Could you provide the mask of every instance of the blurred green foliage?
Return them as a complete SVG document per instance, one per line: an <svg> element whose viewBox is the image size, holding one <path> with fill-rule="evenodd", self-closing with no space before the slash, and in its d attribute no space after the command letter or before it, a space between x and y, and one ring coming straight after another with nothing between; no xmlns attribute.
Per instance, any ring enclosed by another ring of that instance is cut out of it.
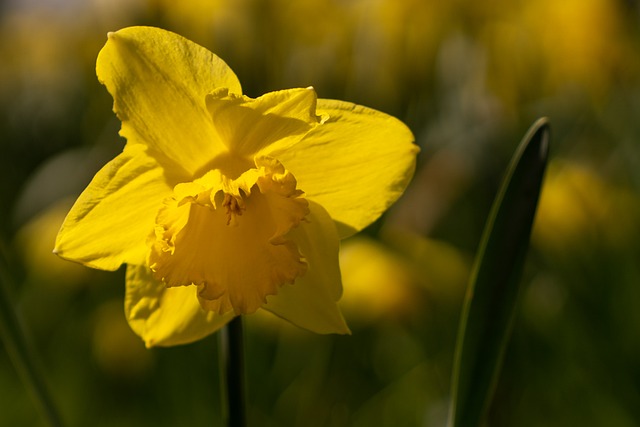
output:
<svg viewBox="0 0 640 427"><path fill-rule="evenodd" d="M488 2L419 0L199 0L183 2L164 0L4 0L0 7L0 238L10 250L15 302L43 360L53 394L69 426L214 425L219 413L215 338L176 348L147 350L128 328L123 312L124 273L101 273L61 261L51 254L53 239L69 205L98 169L123 147L110 97L94 76L95 59L109 32L130 25L154 25L175 31L217 53L237 73L249 97L282 88L314 85L320 97L342 99L376 108L399 117L411 127L422 150L414 182L405 195L384 218L360 236L343 243L344 308L353 336L318 336L298 330L277 319L255 315L248 318L247 343L250 424L262 426L444 426L455 336L469 270L492 200L512 152L529 124L538 116L549 116L553 133L552 160L544 189L525 272L525 292L490 416L490 426L634 426L640 424L640 238L640 5L634 0L492 0ZM43 425L5 352L0 350L0 425Z"/></svg>

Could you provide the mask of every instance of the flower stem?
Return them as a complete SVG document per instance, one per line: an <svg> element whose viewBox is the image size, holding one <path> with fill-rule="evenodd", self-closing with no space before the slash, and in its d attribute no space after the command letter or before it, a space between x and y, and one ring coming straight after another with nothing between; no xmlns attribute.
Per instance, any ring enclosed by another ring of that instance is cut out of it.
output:
<svg viewBox="0 0 640 427"><path fill-rule="evenodd" d="M221 331L219 335L219 353L221 396L222 409L224 424L227 427L246 427L246 410L245 387L244 358L243 325L241 316L235 316Z"/></svg>

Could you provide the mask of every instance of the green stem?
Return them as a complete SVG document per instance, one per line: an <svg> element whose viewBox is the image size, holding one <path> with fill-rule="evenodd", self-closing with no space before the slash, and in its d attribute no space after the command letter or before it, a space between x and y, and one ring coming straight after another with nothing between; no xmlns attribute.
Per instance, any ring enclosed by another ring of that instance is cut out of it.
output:
<svg viewBox="0 0 640 427"><path fill-rule="evenodd" d="M220 331L219 338L219 353L220 373L221 395L223 418L225 427L246 427L246 409L245 386L244 359L243 325L241 315L233 319Z"/></svg>
<svg viewBox="0 0 640 427"><path fill-rule="evenodd" d="M46 385L39 362L32 345L27 338L19 318L11 301L9 288L10 276L5 266L4 246L0 244L0 333L8 354L15 368L41 412L43 416L51 427L62 427L61 419Z"/></svg>

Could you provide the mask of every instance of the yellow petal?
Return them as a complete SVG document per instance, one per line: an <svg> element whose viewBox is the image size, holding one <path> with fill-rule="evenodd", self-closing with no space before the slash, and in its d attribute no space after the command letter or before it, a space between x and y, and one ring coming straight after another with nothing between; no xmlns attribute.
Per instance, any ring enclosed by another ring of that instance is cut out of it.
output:
<svg viewBox="0 0 640 427"><path fill-rule="evenodd" d="M82 263L90 267L107 270L115 270L123 263L143 264L149 251L145 241L154 232L155 218L164 198L172 194L172 189L163 170L154 159L146 155L142 146L127 146L123 152L100 170L75 203L65 220L57 236L54 252L63 258Z"/></svg>
<svg viewBox="0 0 640 427"><path fill-rule="evenodd" d="M127 269L126 282L125 313L131 327L145 342L147 347L160 346L169 346L189 343L200 339L218 330L233 318L233 313L221 315L202 309L198 301L196 287L187 287L167 288L153 277L150 270L143 266L128 265Z"/></svg>
<svg viewBox="0 0 640 427"><path fill-rule="evenodd" d="M174 168L182 168L186 174L192 175L225 149L218 139L205 104L205 95L221 87L228 88L229 92L241 94L241 87L233 71L219 58L204 48L174 33L152 27L129 27L114 33L109 33L108 40L98 57L97 64L98 79L103 83L114 98L114 110L122 122L121 134L131 143L140 143L149 147L151 154L157 157L161 155L172 161Z"/></svg>
<svg viewBox="0 0 640 427"><path fill-rule="evenodd" d="M414 139L410 130L400 121L388 115L368 108L345 102L319 99L317 114L328 115L328 120L312 129L300 142L289 148L279 146L268 154L282 162L297 178L299 187L305 192L307 198L323 206L337 224L340 237L345 238L362 229L377 219L402 194L413 175L418 147L413 143Z"/></svg>
<svg viewBox="0 0 640 427"><path fill-rule="evenodd" d="M200 303L204 308L223 314L231 310L238 314L253 313L265 303L266 296L277 292L284 283L291 283L306 272L306 263L293 242L287 236L290 230L298 226L308 212L307 203L296 186L296 180L276 160L259 158L256 162L256 169L247 171L238 180L228 180L216 170L193 182L176 186L175 194L183 197L168 198L157 216L156 239L150 255L149 264L156 277L170 287L198 285Z"/></svg>
<svg viewBox="0 0 640 427"><path fill-rule="evenodd" d="M308 263L308 269L305 275L296 279L295 284L282 286L276 295L269 296L264 308L298 326L316 333L335 333L346 334L350 332L345 322L337 303L342 294L342 288L338 257L339 243L338 235L333 222L327 213L322 207L310 201L310 213L307 217L308 221L302 222L300 226L290 232L291 239L295 242Z"/></svg>
<svg viewBox="0 0 640 427"><path fill-rule="evenodd" d="M207 96L206 103L213 119L213 123L221 139L230 151L240 156L252 158L262 149L276 142L289 146L292 141L297 141L314 126L318 123L319 119L315 114L317 98L313 88L284 90L268 93L256 99L230 93L225 89L221 89Z"/></svg>

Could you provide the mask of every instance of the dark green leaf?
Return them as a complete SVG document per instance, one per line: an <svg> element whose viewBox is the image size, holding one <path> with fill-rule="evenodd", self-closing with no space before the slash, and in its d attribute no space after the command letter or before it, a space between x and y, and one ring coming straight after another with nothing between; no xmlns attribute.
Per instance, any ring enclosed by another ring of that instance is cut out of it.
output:
<svg viewBox="0 0 640 427"><path fill-rule="evenodd" d="M494 203L486 225L465 300L458 334L452 384L452 394L449 419L449 427L478 427L483 420L491 400L516 311L521 285L521 276L547 160L549 140L549 125L544 117L533 124L515 153Z"/></svg>

